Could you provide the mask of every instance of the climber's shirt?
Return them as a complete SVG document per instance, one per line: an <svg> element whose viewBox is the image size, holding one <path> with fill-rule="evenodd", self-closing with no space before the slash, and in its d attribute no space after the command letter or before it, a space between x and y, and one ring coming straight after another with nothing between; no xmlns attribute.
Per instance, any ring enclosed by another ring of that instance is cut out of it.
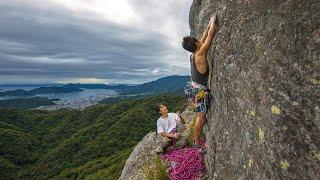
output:
<svg viewBox="0 0 320 180"><path fill-rule="evenodd" d="M207 86L208 77L209 75L209 71L208 66L206 72L204 73L200 73L197 68L196 65L194 56L196 55L192 54L190 56L191 75L191 80L196 83L200 84L204 86Z"/></svg>
<svg viewBox="0 0 320 180"><path fill-rule="evenodd" d="M161 133L163 132L170 133L175 127L176 129L178 122L179 124L180 119L178 115L174 113L168 113L168 117L166 118L165 118L161 116L157 121L157 133Z"/></svg>
<svg viewBox="0 0 320 180"><path fill-rule="evenodd" d="M200 73L197 68L196 66L195 59L195 55L191 53L190 57L191 75L191 80L190 85L191 83L192 90L185 88L185 93L187 98L192 99L193 99L196 106L195 111L196 112L202 112L206 113L207 112L208 100L208 91L207 84L209 72L208 66L205 73Z"/></svg>

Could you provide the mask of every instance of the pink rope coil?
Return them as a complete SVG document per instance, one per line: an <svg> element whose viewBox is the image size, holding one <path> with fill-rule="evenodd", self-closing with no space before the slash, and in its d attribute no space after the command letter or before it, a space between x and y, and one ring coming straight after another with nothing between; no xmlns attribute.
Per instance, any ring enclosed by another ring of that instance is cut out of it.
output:
<svg viewBox="0 0 320 180"><path fill-rule="evenodd" d="M205 167L204 158L197 148L183 148L185 149L170 150L172 151L165 152L162 156L162 158L170 163L169 171L170 179L173 180L194 180L198 179L205 174Z"/></svg>

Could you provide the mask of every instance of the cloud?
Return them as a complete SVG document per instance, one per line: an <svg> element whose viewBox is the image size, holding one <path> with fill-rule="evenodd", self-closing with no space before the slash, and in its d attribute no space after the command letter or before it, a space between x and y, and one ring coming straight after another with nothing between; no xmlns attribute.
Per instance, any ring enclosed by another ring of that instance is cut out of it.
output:
<svg viewBox="0 0 320 180"><path fill-rule="evenodd" d="M181 47L181 37L188 32L187 15L191 2L169 0L165 1L144 1L136 0L126 1L122 0L117 4L111 4L115 1L83 1L67 1L53 0L45 2L37 0L22 1L13 0L11 1L0 1L0 83L17 82L35 82L39 80L46 82L66 82L70 81L89 82L101 82L105 80L111 83L127 82L140 83L161 77L176 74L189 74L188 54ZM108 10L115 9L110 13L102 10Z"/></svg>

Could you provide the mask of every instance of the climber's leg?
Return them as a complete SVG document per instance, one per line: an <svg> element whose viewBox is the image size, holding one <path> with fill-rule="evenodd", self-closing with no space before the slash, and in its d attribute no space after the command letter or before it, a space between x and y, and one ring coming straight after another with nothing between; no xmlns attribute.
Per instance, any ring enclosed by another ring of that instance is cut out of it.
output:
<svg viewBox="0 0 320 180"><path fill-rule="evenodd" d="M197 98L197 96L196 95L195 102L196 106L195 111L197 113L197 117L195 125L195 130L194 135L195 145L199 146L199 141L202 130L202 128L206 120L206 105L205 98L207 97L202 97L201 99Z"/></svg>
<svg viewBox="0 0 320 180"><path fill-rule="evenodd" d="M206 119L206 115L205 112L198 112L197 114L197 118L195 124L195 131L194 135L195 143L198 144L199 144L199 141L202 130L202 128L204 124Z"/></svg>

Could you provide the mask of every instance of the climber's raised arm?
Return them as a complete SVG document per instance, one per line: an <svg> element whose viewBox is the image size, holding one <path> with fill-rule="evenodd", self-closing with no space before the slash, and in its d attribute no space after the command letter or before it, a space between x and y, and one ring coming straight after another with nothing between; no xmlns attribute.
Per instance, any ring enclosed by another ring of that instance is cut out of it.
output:
<svg viewBox="0 0 320 180"><path fill-rule="evenodd" d="M202 44L204 43L207 37L209 29L211 25L212 21L210 20L204 32L200 41Z"/></svg>
<svg viewBox="0 0 320 180"><path fill-rule="evenodd" d="M210 47L215 34L216 29L216 25L217 17L216 15L212 16L210 22L211 20L211 22L208 32L207 36L204 42L199 51L199 55L200 55L204 54L203 55L207 54L208 51Z"/></svg>

